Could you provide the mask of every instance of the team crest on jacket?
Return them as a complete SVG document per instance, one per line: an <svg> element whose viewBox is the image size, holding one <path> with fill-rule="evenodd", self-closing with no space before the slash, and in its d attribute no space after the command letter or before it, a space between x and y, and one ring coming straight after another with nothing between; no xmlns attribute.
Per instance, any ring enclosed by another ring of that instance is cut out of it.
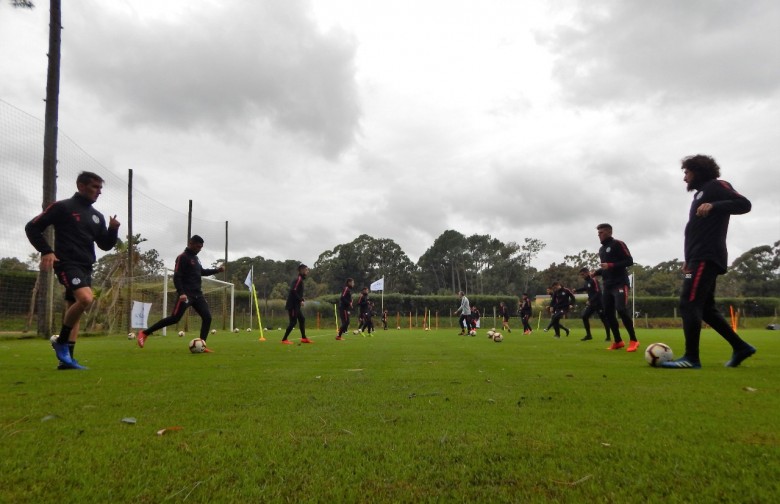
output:
<svg viewBox="0 0 780 504"><path fill-rule="evenodd" d="M92 219L95 224L99 224L100 222L100 220L98 216L93 214L92 217Z"/></svg>
<svg viewBox="0 0 780 504"><path fill-rule="evenodd" d="M74 278L71 283L74 285L80 285L81 281L79 278Z"/></svg>
<svg viewBox="0 0 780 504"><path fill-rule="evenodd" d="M607 247L606 250L606 252L611 252L611 247Z"/></svg>
<svg viewBox="0 0 780 504"><path fill-rule="evenodd" d="M701 199L703 197L703 193L701 190L694 195L694 199L697 200Z"/></svg>

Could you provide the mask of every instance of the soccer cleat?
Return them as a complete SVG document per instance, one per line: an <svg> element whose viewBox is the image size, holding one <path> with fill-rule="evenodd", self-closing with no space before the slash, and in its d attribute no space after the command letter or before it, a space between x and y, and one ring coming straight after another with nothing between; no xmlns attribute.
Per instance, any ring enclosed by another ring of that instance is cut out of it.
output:
<svg viewBox="0 0 780 504"><path fill-rule="evenodd" d="M203 353L214 353L214 351L207 347L204 347L203 349Z"/></svg>
<svg viewBox="0 0 780 504"><path fill-rule="evenodd" d="M306 344L312 344L315 343L307 338L301 338L300 342Z"/></svg>
<svg viewBox="0 0 780 504"><path fill-rule="evenodd" d="M701 369L701 363L692 361L684 356L676 360L664 362L660 362L660 367L670 369Z"/></svg>
<svg viewBox="0 0 780 504"><path fill-rule="evenodd" d="M548 330L546 327L544 330L543 328L543 332L548 332Z"/></svg>
<svg viewBox="0 0 780 504"><path fill-rule="evenodd" d="M338 336L334 339L341 341L342 340L344 340L344 338L340 336Z"/></svg>
<svg viewBox="0 0 780 504"><path fill-rule="evenodd" d="M756 349L748 344L746 347L741 350L733 352L731 359L725 363L725 367L738 367L743 361L751 356L756 353Z"/></svg>
<svg viewBox="0 0 780 504"><path fill-rule="evenodd" d="M140 348L144 348L145 343L147 336L147 334L142 330L138 332L137 337L137 341L138 345Z"/></svg>
<svg viewBox="0 0 780 504"><path fill-rule="evenodd" d="M626 350L628 352L636 352L639 347L640 343L637 341L632 341L634 340L630 341L628 346Z"/></svg>
<svg viewBox="0 0 780 504"><path fill-rule="evenodd" d="M622 348L625 347L625 343L622 341L618 341L620 342L615 342L606 349L609 350L617 350Z"/></svg>
<svg viewBox="0 0 780 504"><path fill-rule="evenodd" d="M71 365L73 362L67 344L61 344L55 342L51 344L56 356L60 362L66 365Z"/></svg>
<svg viewBox="0 0 780 504"><path fill-rule="evenodd" d="M585 337L581 338L581 341L586 341L591 340L593 339L591 335L586 335Z"/></svg>
<svg viewBox="0 0 780 504"><path fill-rule="evenodd" d="M569 329L564 327L565 328L563 328L565 332L567 337L569 336L570 331Z"/></svg>
<svg viewBox="0 0 780 504"><path fill-rule="evenodd" d="M281 342L282 344L291 345L293 344L293 342L288 340L282 340Z"/></svg>
<svg viewBox="0 0 780 504"><path fill-rule="evenodd" d="M76 360L71 358L71 361L67 363L62 361L59 362L57 369L60 370L87 370L88 368L79 364Z"/></svg>

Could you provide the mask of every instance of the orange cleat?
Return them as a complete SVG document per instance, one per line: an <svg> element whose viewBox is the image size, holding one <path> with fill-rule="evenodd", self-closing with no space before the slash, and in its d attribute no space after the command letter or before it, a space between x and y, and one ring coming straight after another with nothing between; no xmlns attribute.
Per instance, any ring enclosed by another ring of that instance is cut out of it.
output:
<svg viewBox="0 0 780 504"><path fill-rule="evenodd" d="M203 352L204 353L214 353L214 351L207 347L204 347Z"/></svg>
<svg viewBox="0 0 780 504"><path fill-rule="evenodd" d="M307 338L301 338L300 342L306 344L312 344L315 343Z"/></svg>
<svg viewBox="0 0 780 504"><path fill-rule="evenodd" d="M340 336L338 336L334 339L341 341L342 340L344 340L344 338Z"/></svg>
<svg viewBox="0 0 780 504"><path fill-rule="evenodd" d="M293 342L288 340L282 340L281 343L284 344L289 345L293 344Z"/></svg>
<svg viewBox="0 0 780 504"><path fill-rule="evenodd" d="M144 348L145 342L145 341L147 337L146 333L142 330L138 332L137 338L137 342L140 348Z"/></svg>
<svg viewBox="0 0 780 504"><path fill-rule="evenodd" d="M608 350L617 350L625 347L625 343L622 341L618 342L615 342L606 349Z"/></svg>
<svg viewBox="0 0 780 504"><path fill-rule="evenodd" d="M628 346L626 350L628 352L635 352L638 350L640 343L637 341L630 341Z"/></svg>

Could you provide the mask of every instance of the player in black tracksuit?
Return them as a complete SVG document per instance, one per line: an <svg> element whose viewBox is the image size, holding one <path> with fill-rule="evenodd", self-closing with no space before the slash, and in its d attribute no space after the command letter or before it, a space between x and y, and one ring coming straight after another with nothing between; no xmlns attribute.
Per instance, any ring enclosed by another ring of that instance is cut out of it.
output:
<svg viewBox="0 0 780 504"><path fill-rule="evenodd" d="M181 319L188 308L192 307L201 317L200 339L207 341L212 319L208 304L202 291L202 277L224 271L224 265L214 269L203 268L197 256L204 244L203 238L195 234L189 240L187 248L176 258L174 271L173 282L179 297L170 316L163 318L145 330L139 331L137 341L139 346L143 348L148 336L158 330L176 323ZM205 348L204 352L211 353L210 348Z"/></svg>
<svg viewBox="0 0 780 504"><path fill-rule="evenodd" d="M684 274L680 305L685 337L685 355L675 361L661 363L663 368L700 368L699 346L702 321L706 322L732 346L733 354L725 366L734 368L756 352L755 348L740 338L716 307L714 297L717 277L726 272L728 263L726 240L730 216L748 213L752 207L751 202L735 190L727 181L719 180L720 168L712 157L701 155L684 158L681 168L685 171L684 180L689 191L695 192L685 230L684 257Z"/></svg>
<svg viewBox="0 0 780 504"><path fill-rule="evenodd" d="M574 293L579 293L586 292L588 296L585 308L581 315L586 334L580 341L592 340L590 325L590 317L596 312L604 325L606 332L606 337L605 341L610 341L610 330L608 325L605 320L602 303L602 292L598 280L592 277L588 268L582 268L579 273L581 278L586 282L583 287L573 290Z"/></svg>
<svg viewBox="0 0 780 504"><path fill-rule="evenodd" d="M560 323L561 320L575 303L575 298L573 293L568 288L564 287L558 282L554 282L551 287L552 289L552 296L551 305L552 313L551 324L554 330L554 338L560 338L560 330L563 329L568 337L570 330Z"/></svg>
<svg viewBox="0 0 780 504"><path fill-rule="evenodd" d="M282 344L292 344L287 338L297 323L301 333L301 343L313 343L306 337L305 330L305 318L303 314L302 309L304 302L304 281L309 273L309 269L307 265L300 263L297 269L298 273L295 279L292 281L285 307L288 313L289 322L282 340Z"/></svg>
<svg viewBox="0 0 780 504"><path fill-rule="evenodd" d="M524 334L531 334L532 330L529 322L532 314L532 308L530 299L528 293L523 293L522 299L519 303L520 306L519 313L523 326L524 330Z"/></svg>
<svg viewBox="0 0 780 504"><path fill-rule="evenodd" d="M25 225L25 232L30 242L41 255L40 262L40 271L49 271L53 269L59 282L65 287L65 298L67 306L57 340L51 344L60 363L57 369L86 369L72 358L79 331L79 322L83 313L91 304L94 298L91 286L93 264L96 260L94 244L106 251L111 250L117 242L119 223L113 215L106 226L106 218L92 206L102 192L103 179L93 172L81 172L76 179L77 191L71 198L55 202ZM51 224L55 231L54 249L45 239L44 232Z"/></svg>
<svg viewBox="0 0 780 504"><path fill-rule="evenodd" d="M633 352L637 350L639 345L635 334L632 317L628 310L628 302L630 290L627 268L633 265L633 259L626 244L612 237L612 225L604 223L597 226L598 235L601 243L599 251L600 267L593 275L602 277L603 281L602 301L605 318L615 342L607 349L616 350L626 346L621 337L616 312L620 317L629 336L630 342L626 351Z"/></svg>
<svg viewBox="0 0 780 504"><path fill-rule="evenodd" d="M341 293L339 301L339 313L341 324L338 330L337 340L342 340L348 329L350 321L350 316L353 305L351 289L354 287L354 280L349 277L346 281Z"/></svg>
<svg viewBox="0 0 780 504"><path fill-rule="evenodd" d="M358 331L362 332L366 329L367 325L367 317L369 310L369 296L368 287L363 287L360 294L358 299L359 319L359 324Z"/></svg>
<svg viewBox="0 0 780 504"><path fill-rule="evenodd" d="M503 301L499 305L499 315L502 320L502 329L507 331L511 334L511 329L509 326L509 322L510 318L509 309Z"/></svg>

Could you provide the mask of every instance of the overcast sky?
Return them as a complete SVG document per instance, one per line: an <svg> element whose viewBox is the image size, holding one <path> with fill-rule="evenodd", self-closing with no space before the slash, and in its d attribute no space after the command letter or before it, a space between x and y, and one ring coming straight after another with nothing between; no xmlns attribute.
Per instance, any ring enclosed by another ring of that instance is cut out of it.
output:
<svg viewBox="0 0 780 504"><path fill-rule="evenodd" d="M320 253L364 234L394 240L415 262L446 229L493 236L505 242L536 238L548 244L534 265L543 268L581 250L597 251L596 223L611 222L616 237L627 242L637 262L647 265L682 257L682 235L691 198L683 183L679 160L688 154L709 153L721 164L722 176L753 202L752 213L733 218L729 237L730 261L752 247L780 240L780 153L780 3L775 0L612 0L565 1L351 0L132 0L111 1L64 2L60 129L106 169L124 179L130 167L139 192L185 213L190 198L212 222L229 221L231 257L253 256L314 262ZM48 17L48 1L31 11L13 9L5 0L0 5L0 99L42 120L44 111ZM170 263L184 243L174 244L135 226ZM127 215L126 204L109 198L96 206L106 214ZM58 198L70 196L74 187L60 183ZM32 217L40 206L22 212Z"/></svg>

